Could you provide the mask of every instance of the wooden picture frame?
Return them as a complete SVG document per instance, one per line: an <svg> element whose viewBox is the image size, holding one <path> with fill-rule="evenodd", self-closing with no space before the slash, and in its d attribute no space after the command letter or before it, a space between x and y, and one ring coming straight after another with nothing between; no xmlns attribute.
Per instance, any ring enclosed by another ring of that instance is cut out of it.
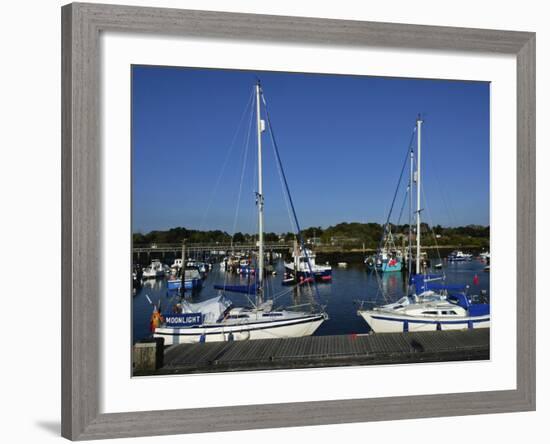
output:
<svg viewBox="0 0 550 444"><path fill-rule="evenodd" d="M535 410L535 44L535 33L276 16L75 3L62 7L62 436L75 440L313 425ZM99 412L100 256L100 106L99 97L100 55L99 36L102 31L167 34L262 41L278 41L356 47L369 46L509 54L517 58L517 388L512 390L311 402L104 414Z"/></svg>

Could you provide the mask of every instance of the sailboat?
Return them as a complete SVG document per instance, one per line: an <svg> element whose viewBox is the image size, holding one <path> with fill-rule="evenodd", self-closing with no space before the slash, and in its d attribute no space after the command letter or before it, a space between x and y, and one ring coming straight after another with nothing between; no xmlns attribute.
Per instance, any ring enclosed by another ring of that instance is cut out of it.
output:
<svg viewBox="0 0 550 444"><path fill-rule="evenodd" d="M490 326L490 309L489 304L467 295L468 288L464 286L453 286L442 284L444 276L438 275L423 274L421 264L421 144L422 120L420 115L416 121L417 143L417 159L416 182L417 197L416 218L416 274L410 276L410 283L413 284L414 293L403 297L394 303L377 306L369 310L359 308L358 313L367 323L373 332L382 333L416 331L451 330L481 328L486 328ZM413 173L413 151L411 148L411 177L408 190L412 192ZM409 271L412 267L412 261L411 248L409 248Z"/></svg>
<svg viewBox="0 0 550 444"><path fill-rule="evenodd" d="M180 259L176 259L172 267L175 269L175 276L167 280L167 290L182 290L182 279L184 287L183 290L189 290L193 291L201 289L204 274L201 274L198 267L191 267L186 260L185 249L185 242L182 243L182 256Z"/></svg>
<svg viewBox="0 0 550 444"><path fill-rule="evenodd" d="M403 252L396 248L390 224L386 224L386 228L387 234L384 234L385 245L378 250L377 254L366 258L364 261L369 271L386 272L396 272L402 270L403 256Z"/></svg>
<svg viewBox="0 0 550 444"><path fill-rule="evenodd" d="M215 286L223 293L204 302L194 303L184 300L178 305L178 312L165 315L163 321L154 331L154 337L164 338L166 345L186 343L284 338L308 336L313 334L328 317L320 304L318 310L309 312L284 309L274 309L272 300L265 300L264 287L264 204L262 166L262 133L265 129L265 122L261 117L261 103L264 103L268 121L269 115L260 83L255 85L258 161L258 191L255 196L258 210L258 244L257 265L258 273L255 273L255 280L248 285L231 285ZM232 291L254 296L254 301L250 297L251 306L242 307L234 305L225 295L225 291ZM276 150L273 133L270 125L272 140ZM277 159L281 168L280 158L277 150ZM296 224L300 233L295 212L294 213Z"/></svg>

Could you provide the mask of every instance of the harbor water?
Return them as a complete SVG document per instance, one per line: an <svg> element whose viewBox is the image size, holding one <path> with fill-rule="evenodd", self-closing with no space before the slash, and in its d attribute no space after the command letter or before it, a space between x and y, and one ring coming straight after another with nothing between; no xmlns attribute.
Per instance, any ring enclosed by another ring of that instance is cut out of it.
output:
<svg viewBox="0 0 550 444"><path fill-rule="evenodd" d="M357 315L357 303L361 301L370 306L393 302L406 294L406 272L370 273L366 271L364 264L349 264L345 267L338 267L334 262L331 283L317 283L318 294L322 304L326 306L329 317L316 332L315 335L341 335L364 334L369 332L369 328L365 321ZM165 279L149 279L134 293L132 304L133 343L151 336L150 323L152 308L148 298L156 304L160 302L163 313L169 313L179 300L178 295L168 291ZM433 272L446 274L446 284L460 284L469 285L468 294L476 295L485 292L490 298L489 283L489 273L484 271L485 263L476 259L466 262L445 262L442 269ZM314 285L291 287L282 285L284 270L283 260L279 260L273 264L277 274L266 277L265 288L267 298L274 298L274 307L286 307L309 303L316 297ZM218 264L214 264L203 284L202 289L193 293L186 291L186 298L191 302L201 302L217 295L220 291L214 289L214 285L247 285L249 277L223 272ZM226 292L226 297L236 305L251 305L246 295Z"/></svg>

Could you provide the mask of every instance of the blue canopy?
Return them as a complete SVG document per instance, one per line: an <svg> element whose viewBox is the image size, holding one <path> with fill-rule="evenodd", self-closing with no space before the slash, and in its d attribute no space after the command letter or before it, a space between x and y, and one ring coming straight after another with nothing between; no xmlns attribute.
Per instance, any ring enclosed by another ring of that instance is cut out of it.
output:
<svg viewBox="0 0 550 444"><path fill-rule="evenodd" d="M420 281L422 282L426 281L437 280L441 280L443 279L443 275L439 274L415 274L410 276L409 284L414 284Z"/></svg>
<svg viewBox="0 0 550 444"><path fill-rule="evenodd" d="M459 291L464 291L467 287L467 285L463 284L446 284L432 283L428 282L426 284L429 290L438 290Z"/></svg>
<svg viewBox="0 0 550 444"><path fill-rule="evenodd" d="M220 290L229 291L238 293L242 293L246 294L255 295L257 291L257 288L255 283L253 283L249 285L214 285L214 288Z"/></svg>
<svg viewBox="0 0 550 444"><path fill-rule="evenodd" d="M449 295L447 299L448 301L461 307L465 309L469 309L470 305L470 303L466 295L462 293L454 293L450 295Z"/></svg>
<svg viewBox="0 0 550 444"><path fill-rule="evenodd" d="M431 290L442 289L440 288L435 288L442 285L440 282L444 279L443 275L435 274L417 274L410 277L409 283L415 286L415 291L417 295L426 291Z"/></svg>
<svg viewBox="0 0 550 444"><path fill-rule="evenodd" d="M490 305L483 303L476 303L472 304L468 299L466 295L461 293L453 293L448 297L448 301L454 304L458 305L467 310L470 316L485 316L489 315L490 311Z"/></svg>

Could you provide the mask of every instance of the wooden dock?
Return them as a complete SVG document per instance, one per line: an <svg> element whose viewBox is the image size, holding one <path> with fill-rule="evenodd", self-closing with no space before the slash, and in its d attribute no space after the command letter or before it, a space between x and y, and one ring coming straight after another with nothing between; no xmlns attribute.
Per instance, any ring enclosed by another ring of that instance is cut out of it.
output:
<svg viewBox="0 0 550 444"><path fill-rule="evenodd" d="M152 372L133 372L137 376L146 374L151 375L181 374L230 371L236 371L343 366L453 361L489 359L489 329L478 329L473 330L361 335L316 336L299 338L192 344L183 344L167 347L164 353L164 362L162 367Z"/></svg>

